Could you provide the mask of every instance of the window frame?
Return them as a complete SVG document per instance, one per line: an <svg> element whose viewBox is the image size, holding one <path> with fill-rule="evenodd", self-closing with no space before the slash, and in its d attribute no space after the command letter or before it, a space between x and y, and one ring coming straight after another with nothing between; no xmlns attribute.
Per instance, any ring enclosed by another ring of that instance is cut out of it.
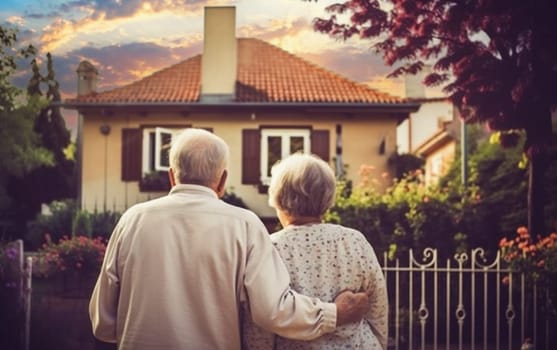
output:
<svg viewBox="0 0 557 350"><path fill-rule="evenodd" d="M261 137L260 144L261 149L260 154L260 183L265 186L269 185L271 177L268 174L268 170L271 165L269 162L269 148L268 137L281 137L281 155L280 159L283 159L291 154L290 149L291 144L290 141L291 137L303 137L303 154L311 154L311 140L312 130L309 128L293 128L291 127L287 128L273 127L271 128L260 128Z"/></svg>
<svg viewBox="0 0 557 350"><path fill-rule="evenodd" d="M170 165L165 165L162 163L161 154L164 148L169 148L173 138L187 128L182 126L169 126L165 127L155 126L150 126L142 128L142 148L141 152L142 156L141 166L142 176L157 171L168 171ZM169 134L171 142L167 144L163 144L163 138L164 134Z"/></svg>

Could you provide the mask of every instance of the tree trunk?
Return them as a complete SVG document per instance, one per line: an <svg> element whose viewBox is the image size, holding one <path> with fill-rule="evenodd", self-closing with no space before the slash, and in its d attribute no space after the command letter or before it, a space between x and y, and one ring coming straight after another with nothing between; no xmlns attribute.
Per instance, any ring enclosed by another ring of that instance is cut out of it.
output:
<svg viewBox="0 0 557 350"><path fill-rule="evenodd" d="M547 233L545 226L544 210L545 208L544 183L545 167L546 169L545 158L545 150L539 150L537 151L531 152L529 160L529 173L528 196L528 226L530 234L534 236L540 235L545 236Z"/></svg>
<svg viewBox="0 0 557 350"><path fill-rule="evenodd" d="M540 122L536 125L531 125L526 129L527 141L527 147L525 150L529 159L529 172L528 195L527 201L528 205L528 228L531 235L535 236L539 235L546 236L548 232L545 226L545 198L544 191L545 185L544 181L547 164L547 150L551 141L552 130L551 119L551 113L549 108L537 108L534 112L543 114L543 117L531 119Z"/></svg>

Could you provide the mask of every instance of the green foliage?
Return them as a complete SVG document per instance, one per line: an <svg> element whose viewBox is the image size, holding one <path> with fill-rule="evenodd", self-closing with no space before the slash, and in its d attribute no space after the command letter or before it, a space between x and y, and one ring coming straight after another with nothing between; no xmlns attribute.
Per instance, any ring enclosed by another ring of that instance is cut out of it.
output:
<svg viewBox="0 0 557 350"><path fill-rule="evenodd" d="M13 49L17 42L16 30L0 26L0 149L0 186L4 186L7 175L20 176L42 164L52 165L53 161L52 156L46 149L40 146L40 141L32 130L37 111L44 106L44 102L37 98L22 101L22 103L17 103L21 90L17 88L10 82L17 69L16 59L28 57L35 54L35 50L31 46L25 49L17 51Z"/></svg>
<svg viewBox="0 0 557 350"><path fill-rule="evenodd" d="M5 349L19 349L21 344L18 342L21 338L14 335L21 334L21 326L25 320L23 307L19 287L22 280L24 271L21 265L23 251L21 243L18 241L6 242L0 241L0 340L0 348Z"/></svg>
<svg viewBox="0 0 557 350"><path fill-rule="evenodd" d="M171 187L170 180L167 172L163 171L153 171L143 175L140 181L139 186L142 191L169 191Z"/></svg>
<svg viewBox="0 0 557 350"><path fill-rule="evenodd" d="M397 180L382 193L377 190L380 181L372 176L374 171L372 167L362 167L361 175L362 179L361 183L353 187L352 191L346 195L345 183L339 182L337 189L337 196L334 205L325 217L325 221L337 223L360 230L374 247L380 257L384 252L391 258L395 257L406 258L408 249L416 249L420 251L426 247L439 248L441 253L450 255L458 249L464 243L459 225L461 206L449 200L450 196L447 189L432 187L428 188L422 184L420 171L412 173L401 179Z"/></svg>
<svg viewBox="0 0 557 350"><path fill-rule="evenodd" d="M53 166L54 162L52 153L45 148L41 146L40 139L33 130L35 118L38 111L44 102L37 98L29 99L29 104L18 107L10 111L0 111L0 122L2 126L0 130L0 184L4 183L8 176L20 177L41 165Z"/></svg>
<svg viewBox="0 0 557 350"><path fill-rule="evenodd" d="M39 65L33 59L31 63L32 74L27 89L27 94L30 99L42 99L48 101L36 113L33 123L33 130L38 136L40 145L50 151L53 157L53 163L49 166L40 166L20 177L10 177L9 187L18 189L10 193L11 198L18 209L14 219L18 227L24 227L26 223L34 218L39 211L42 203L47 203L57 200L76 196L76 176L75 161L66 156L66 150L71 143L70 131L66 127L65 121L58 105L61 99L59 87L53 68L52 56L47 53L47 71L45 75L41 74ZM37 182L44 186L36 186Z"/></svg>
<svg viewBox="0 0 557 350"><path fill-rule="evenodd" d="M73 218L72 225L72 231L73 235L84 236L90 237L92 233L92 224L91 215L86 211L80 210L75 213Z"/></svg>
<svg viewBox="0 0 557 350"><path fill-rule="evenodd" d="M15 50L14 46L17 44L17 30L13 28L8 28L0 25L0 112L11 112L16 106L16 98L20 95L21 91L12 84L10 80L17 68L16 59L21 58L27 58L36 54L36 49L31 45L28 46L19 50Z"/></svg>
<svg viewBox="0 0 557 350"><path fill-rule="evenodd" d="M20 243L17 242L19 241L5 242L0 241L0 289L5 288L16 288L18 282L21 277L20 256L22 252Z"/></svg>
<svg viewBox="0 0 557 350"><path fill-rule="evenodd" d="M49 234L52 240L56 242L66 235L72 232L73 219L77 211L77 206L74 199L67 199L60 201L53 201L48 205L49 213L47 214L38 214L36 218L28 224L27 231L26 240L29 244L30 249L38 249L44 242L45 238L45 234Z"/></svg>
<svg viewBox="0 0 557 350"><path fill-rule="evenodd" d="M108 211L104 212L88 212L78 210L74 199L68 199L61 201L54 201L49 204L49 214L39 214L28 226L26 238L30 250L38 249L45 241L45 237L48 233L51 241L56 242L60 241L64 236L71 235L80 235L100 237L104 239L108 239L121 215L120 213Z"/></svg>
<svg viewBox="0 0 557 350"><path fill-rule="evenodd" d="M390 166L392 166L395 170L395 176L398 180L402 178L409 174L412 174L416 172L416 170L423 170L425 164L425 160L412 154L407 153L405 154L401 154L395 153L390 157L388 161Z"/></svg>
<svg viewBox="0 0 557 350"><path fill-rule="evenodd" d="M557 233L552 233L546 237L537 239L531 236L526 227L519 227L516 232L516 236L512 239L503 238L499 243L501 250L502 258L508 263L511 270L516 272L525 273L527 278L532 282L536 282L540 280L553 280L557 275Z"/></svg>
<svg viewBox="0 0 557 350"><path fill-rule="evenodd" d="M339 223L360 229L381 255L385 251L390 256L405 257L408 249L420 250L426 247L440 248L439 253L449 256L470 247L483 247L488 254L498 249L497 239L521 226L525 226L527 219L525 200L527 191L528 177L526 171L518 166L522 158L524 135L505 148L490 142L480 127L469 127L468 159L469 179L466 187L461 185L460 148L450 171L437 186L427 188L423 184L420 171L408 174L388 187L384 193L375 189L381 180L372 177L373 167L362 167L361 183L347 191L345 183L339 183L334 207L326 216L326 221ZM557 185L554 180L557 176L557 148L551 155L546 176L546 192L549 199L546 205L547 224L553 226L557 220Z"/></svg>
<svg viewBox="0 0 557 350"><path fill-rule="evenodd" d="M91 230L93 236L103 237L101 238L108 240L117 223L121 216L121 213L117 212L110 211L98 212L96 211L90 214Z"/></svg>
<svg viewBox="0 0 557 350"><path fill-rule="evenodd" d="M553 232L545 237L532 237L526 227L518 227L516 234L512 239L503 238L499 243L503 260L506 261L511 271L522 274L530 290L534 284L548 291L548 295L550 302L546 304L549 308L546 310L557 316L557 310L554 303L557 301L557 233ZM502 282L508 283L510 278L506 275Z"/></svg>
<svg viewBox="0 0 557 350"><path fill-rule="evenodd" d="M41 166L50 167L55 164L55 156L48 148L43 145L40 137L35 131L35 123L37 115L46 105L45 100L39 96L22 96L22 91L13 85L11 80L19 67L15 63L20 59L26 59L35 55L37 51L31 46L17 50L17 30L0 26L0 179L0 215L3 221L8 223L7 227L13 227L12 231L7 234L14 236L16 232L23 229L17 219L25 210L19 201L13 199L18 187L12 185L12 179L20 179L27 174Z"/></svg>
<svg viewBox="0 0 557 350"><path fill-rule="evenodd" d="M235 193L233 188L228 188L230 189L227 189L223 197L221 198L223 201L236 206L247 209L248 208L244 201Z"/></svg>
<svg viewBox="0 0 557 350"><path fill-rule="evenodd" d="M476 128L470 128L468 164L469 179L466 189L461 188L461 153L459 148L455 160L448 173L440 182L441 186L450 187L453 194L466 190L477 203L473 206L464 206L462 214L463 232L467 232L470 244L492 250L496 249L495 238L504 236L507 232L513 232L516 228L527 224L527 207L525 201L527 196L528 176L527 171L519 166L523 153L524 135L520 135L513 146L502 147L498 142L498 136L487 138L478 133ZM548 218L556 216L547 212ZM557 176L557 172L553 172L553 176ZM551 176L549 170L546 176Z"/></svg>

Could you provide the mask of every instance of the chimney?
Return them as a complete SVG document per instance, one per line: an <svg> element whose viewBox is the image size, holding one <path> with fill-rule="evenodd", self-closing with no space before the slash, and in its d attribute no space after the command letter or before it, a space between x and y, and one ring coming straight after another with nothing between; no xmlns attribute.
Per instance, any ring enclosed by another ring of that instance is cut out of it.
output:
<svg viewBox="0 0 557 350"><path fill-rule="evenodd" d="M232 6L226 7L206 7L204 17L204 42L201 69L201 101L205 102L232 101L235 97L235 88L237 76L237 47L235 31L236 31L236 9Z"/></svg>
<svg viewBox="0 0 557 350"><path fill-rule="evenodd" d="M80 96L91 94L96 92L97 85L98 71L89 61L85 60L79 63L77 71L78 79L78 88L77 95Z"/></svg>
<svg viewBox="0 0 557 350"><path fill-rule="evenodd" d="M424 78L431 72L431 67L427 65L424 65L421 71L415 74L409 74L405 75L404 79L405 85L405 94L407 98L413 98L420 99L426 97L425 85L423 83Z"/></svg>

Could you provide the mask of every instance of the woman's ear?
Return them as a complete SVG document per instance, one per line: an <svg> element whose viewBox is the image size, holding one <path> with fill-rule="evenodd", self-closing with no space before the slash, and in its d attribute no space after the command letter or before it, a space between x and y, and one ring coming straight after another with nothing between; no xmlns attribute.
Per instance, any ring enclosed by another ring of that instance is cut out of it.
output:
<svg viewBox="0 0 557 350"><path fill-rule="evenodd" d="M169 168L168 173L168 175L170 182L171 187L173 187L177 184L176 183L173 170L172 168Z"/></svg>
<svg viewBox="0 0 557 350"><path fill-rule="evenodd" d="M222 174L219 180L216 190L216 192L219 198L221 198L224 196L226 187L227 174L228 174L226 169L225 169Z"/></svg>

